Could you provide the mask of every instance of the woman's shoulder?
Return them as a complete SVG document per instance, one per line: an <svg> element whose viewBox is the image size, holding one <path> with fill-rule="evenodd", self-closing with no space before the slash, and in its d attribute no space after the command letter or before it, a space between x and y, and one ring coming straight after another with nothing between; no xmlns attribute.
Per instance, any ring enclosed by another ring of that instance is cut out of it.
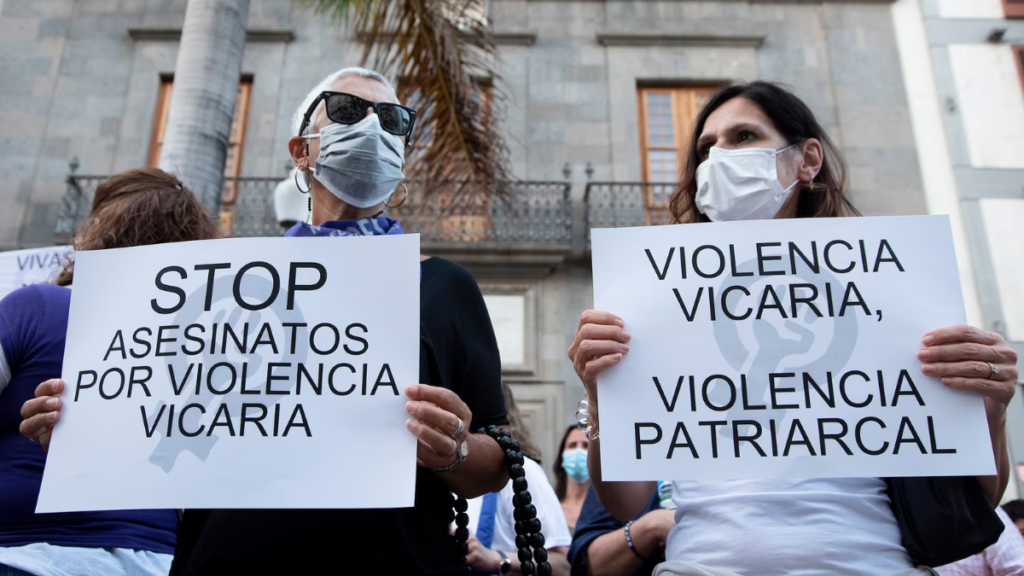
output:
<svg viewBox="0 0 1024 576"><path fill-rule="evenodd" d="M427 291L439 291L443 294L448 294L454 297L459 297L466 289L479 294L479 287L474 277L464 266L449 260L437 257L431 257L421 262L422 277L421 281L423 288Z"/></svg>
<svg viewBox="0 0 1024 576"><path fill-rule="evenodd" d="M53 306L62 303L69 306L71 293L68 288L51 284L31 284L15 290L0 300L0 310L6 314L31 314L40 309L49 309Z"/></svg>

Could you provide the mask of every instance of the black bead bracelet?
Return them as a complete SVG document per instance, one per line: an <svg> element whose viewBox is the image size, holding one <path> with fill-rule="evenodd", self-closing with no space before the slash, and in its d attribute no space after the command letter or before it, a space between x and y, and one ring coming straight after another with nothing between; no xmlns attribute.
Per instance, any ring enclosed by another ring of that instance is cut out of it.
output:
<svg viewBox="0 0 1024 576"><path fill-rule="evenodd" d="M504 452L509 471L509 476L513 484L513 515L515 522L516 543L520 565L520 572L525 576L551 576L552 570L544 544L541 521L537 516L537 509L532 503L532 497L528 490L528 483L525 477L524 460L518 442L513 439L508 431L492 425L476 432L486 434L496 441ZM453 519L456 525L454 537L464 555L468 554L469 518L466 512L468 504L464 497L453 498Z"/></svg>

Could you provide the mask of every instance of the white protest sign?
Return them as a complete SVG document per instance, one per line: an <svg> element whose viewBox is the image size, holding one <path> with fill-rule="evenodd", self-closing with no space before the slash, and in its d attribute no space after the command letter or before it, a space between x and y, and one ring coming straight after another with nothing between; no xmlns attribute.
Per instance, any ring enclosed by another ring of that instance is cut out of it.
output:
<svg viewBox="0 0 1024 576"><path fill-rule="evenodd" d="M19 288L32 284L52 282L57 276L65 261L65 255L71 251L70 246L54 246L41 248L4 252L0 252L0 299Z"/></svg>
<svg viewBox="0 0 1024 576"><path fill-rule="evenodd" d="M414 505L416 439L407 429L404 388L419 379L419 235L369 237L225 239L78 253L62 376L66 383L61 421L54 428L36 512L163 508L404 508Z"/></svg>
<svg viewBox="0 0 1024 576"><path fill-rule="evenodd" d="M916 354L927 331L966 322L948 217L916 217L796 219L593 230L592 243L596 309L619 314L632 338L624 359L597 379L604 480L679 480L976 475L996 473L982 397L942 387L938 379L922 375Z"/></svg>

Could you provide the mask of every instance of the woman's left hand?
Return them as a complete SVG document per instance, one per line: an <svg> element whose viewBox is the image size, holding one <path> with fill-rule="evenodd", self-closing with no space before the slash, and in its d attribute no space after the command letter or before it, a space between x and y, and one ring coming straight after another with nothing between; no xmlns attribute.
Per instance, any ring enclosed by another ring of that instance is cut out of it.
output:
<svg viewBox="0 0 1024 576"><path fill-rule="evenodd" d="M987 414L990 422L997 422L1004 416L1007 407L1014 394L1018 375L1016 353L999 334L961 325L944 328L930 332L923 337L924 347L918 353L918 358L923 364L921 369L924 374L940 378L943 385L950 388L979 394L984 397Z"/></svg>
<svg viewBox="0 0 1024 576"><path fill-rule="evenodd" d="M411 399L406 405L406 410L412 416L407 422L407 428L418 438L417 462L420 466L431 468L443 468L455 462L459 448L468 439L472 417L471 411L461 399L452 391L444 388L420 384L414 384L406 388L405 393ZM460 426L460 420L462 431L457 436Z"/></svg>

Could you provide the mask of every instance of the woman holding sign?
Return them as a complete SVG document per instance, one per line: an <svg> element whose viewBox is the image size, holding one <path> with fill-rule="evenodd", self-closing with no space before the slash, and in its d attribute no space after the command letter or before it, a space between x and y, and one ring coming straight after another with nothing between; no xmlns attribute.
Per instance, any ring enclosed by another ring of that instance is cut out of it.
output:
<svg viewBox="0 0 1024 576"><path fill-rule="evenodd" d="M175 545L178 517L175 510L131 510L100 512L36 514L35 509L46 457L40 446L28 440L39 440L45 449L61 407L59 379L38 383L61 374L75 266L70 261L53 285L35 285L21 288L0 301L0 573L53 576L71 574L114 576L120 574L154 576L168 574ZM76 235L74 246L77 251L119 248L216 238L218 234L201 204L177 178L156 168L142 168L114 175L97 188L89 218ZM19 426L29 439L18 435ZM21 418L37 415L27 422Z"/></svg>
<svg viewBox="0 0 1024 576"><path fill-rule="evenodd" d="M465 551L454 540L448 526L454 518L452 492L468 498L501 490L509 480L505 453L495 440L469 431L508 423L501 388L500 362L495 338L481 292L472 276L462 266L437 258L422 258L420 290L420 383L407 386L408 431L418 439L415 507L402 509L316 510L185 510L171 575L237 574L465 574ZM415 111L400 105L393 86L377 72L350 67L330 75L311 91L295 115L295 137L289 142L300 190L309 195L310 221L294 225L285 236L324 237L324 241L345 242L345 237L402 234L400 223L381 215L403 178L404 151L415 124ZM47 402L59 392L60 380L41 384L36 399L25 404L23 434L48 442L48 428L59 416ZM389 277L353 269L352 282L387 283ZM351 466L374 467L371 462L351 462Z"/></svg>
<svg viewBox="0 0 1024 576"><path fill-rule="evenodd" d="M774 575L790 574L903 575L931 573L914 565L902 519L898 521L894 496L880 478L824 478L812 479L705 481L678 481L673 484L673 499L677 506L676 525L666 541L666 563L655 574ZM843 160L807 106L797 97L772 83L756 82L727 87L711 98L697 117L681 182L671 201L672 214L680 223L785 218L818 218L859 215L847 198ZM918 355L924 375L939 377L945 386L984 396L998 476L976 478L975 493L982 490L992 505L998 502L1008 480L1009 466L1005 430L1006 408L1014 392L1016 355L998 334L955 325L922 335L923 346ZM583 412L590 442L589 459L590 477L603 505L617 518L626 521L643 509L655 490L655 482L602 482L600 426L596 380L599 374L620 362L631 349L627 321L609 312L589 310L583 313L568 355L587 390L589 404ZM635 550L644 557L656 550Z"/></svg>

